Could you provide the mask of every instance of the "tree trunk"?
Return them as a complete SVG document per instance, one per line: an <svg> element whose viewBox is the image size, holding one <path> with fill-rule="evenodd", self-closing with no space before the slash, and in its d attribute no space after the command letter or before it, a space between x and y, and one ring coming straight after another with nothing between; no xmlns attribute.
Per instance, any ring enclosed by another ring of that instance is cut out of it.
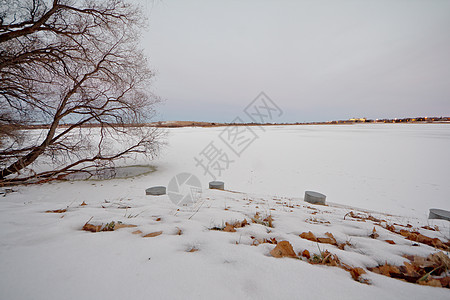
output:
<svg viewBox="0 0 450 300"><path fill-rule="evenodd" d="M59 122L55 120L50 128L46 138L39 146L35 148L29 153L27 155L20 158L15 162L8 167L0 171L0 181L4 179L9 175L17 173L21 170L29 165L35 161L45 150L54 136Z"/></svg>

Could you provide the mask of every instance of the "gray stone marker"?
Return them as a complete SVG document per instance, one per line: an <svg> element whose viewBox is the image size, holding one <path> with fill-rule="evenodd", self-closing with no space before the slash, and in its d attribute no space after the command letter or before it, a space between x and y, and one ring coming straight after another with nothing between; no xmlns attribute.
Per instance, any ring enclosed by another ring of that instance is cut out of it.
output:
<svg viewBox="0 0 450 300"><path fill-rule="evenodd" d="M166 194L166 187L164 186L157 186L153 187L146 189L146 195L162 195Z"/></svg>
<svg viewBox="0 0 450 300"><path fill-rule="evenodd" d="M320 193L312 191L305 191L304 201L305 201L312 204L320 204L325 205L326 196Z"/></svg>
<svg viewBox="0 0 450 300"><path fill-rule="evenodd" d="M428 218L431 219L441 219L445 220L450 221L450 211L448 211L440 209L430 209L429 216Z"/></svg>
<svg viewBox="0 0 450 300"><path fill-rule="evenodd" d="M209 182L209 188L211 189L215 189L224 190L224 182L220 181L213 181Z"/></svg>

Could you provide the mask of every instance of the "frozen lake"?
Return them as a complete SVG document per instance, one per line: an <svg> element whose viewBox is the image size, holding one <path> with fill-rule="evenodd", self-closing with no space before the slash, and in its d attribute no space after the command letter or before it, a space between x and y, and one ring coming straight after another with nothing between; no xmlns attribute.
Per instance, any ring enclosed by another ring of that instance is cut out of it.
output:
<svg viewBox="0 0 450 300"><path fill-rule="evenodd" d="M372 210L425 217L429 208L450 209L450 124L357 124L353 125L279 126L251 127L256 137L250 140L239 156L230 148L234 147L225 128L180 128L168 130L168 146L164 149L162 157L154 163L160 170L148 176L154 184L167 184L171 177L180 172L188 172L194 174L206 183L213 178L194 160L203 158L203 165L207 163L206 154L212 155L214 151L208 146L212 142L214 147L228 156L229 165L219 161L222 166L221 174L211 165L212 173L225 182L228 189L254 193L269 194L290 197L303 197L304 190L315 190L325 194L330 202Z"/></svg>

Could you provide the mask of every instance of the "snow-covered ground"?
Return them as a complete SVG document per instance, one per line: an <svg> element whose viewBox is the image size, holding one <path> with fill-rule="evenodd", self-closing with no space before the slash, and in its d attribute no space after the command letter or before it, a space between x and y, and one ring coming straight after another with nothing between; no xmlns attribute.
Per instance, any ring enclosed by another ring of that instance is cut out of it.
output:
<svg viewBox="0 0 450 300"><path fill-rule="evenodd" d="M361 214L368 212L388 224L410 224L423 234L446 241L449 237L449 221L427 220L428 209L433 207L450 210L450 158L450 125L372 125L318 126L277 126L253 129L258 137L238 156L233 154L220 138L223 128L180 128L168 130L168 144L159 160L127 162L139 165L151 164L157 167L156 172L132 178L101 181L61 182L14 188L18 191L0 198L0 299L228 299L232 298L255 299L359 299L363 297L369 299L449 299L450 293L448 289L416 285L369 272L362 276L370 281L370 286L354 281L348 272L336 267L313 265L299 259L271 257L270 251L276 246L268 243L252 246L256 239L270 238L289 241L297 254L306 249L313 253L328 250L350 266L367 269L386 262L399 265L406 261L405 254L426 256L437 250L424 244L413 247L412 242L369 221L363 222L344 216L351 211ZM166 196L145 196L145 188L157 185L167 185L171 178L181 172L193 173L204 183L198 209L179 208ZM207 190L207 183L212 179L195 161L211 141L233 160L220 176L229 191ZM248 220L256 214L273 217L273 228L254 223L232 232L209 230L229 222ZM137 225L112 232L92 233L80 230L87 221L93 224L104 224L113 221ZM299 234L309 231L322 238L329 231L341 243L350 242L343 250L328 244L319 244L300 238ZM304 190L315 190L326 194L329 206L310 205L303 201ZM440 231L423 230L422 225L439 225ZM65 213L44 213L49 210L67 208ZM375 240L369 237L375 226L379 236ZM147 233L160 232L161 236L142 238ZM393 240L395 244L389 244L384 240ZM136 229L143 233L132 234Z"/></svg>

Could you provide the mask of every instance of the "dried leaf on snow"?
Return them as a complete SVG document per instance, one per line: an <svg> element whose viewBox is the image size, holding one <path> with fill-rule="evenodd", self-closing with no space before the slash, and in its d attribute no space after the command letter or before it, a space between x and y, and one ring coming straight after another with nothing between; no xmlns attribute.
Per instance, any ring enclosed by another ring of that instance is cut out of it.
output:
<svg viewBox="0 0 450 300"><path fill-rule="evenodd" d="M156 231L158 232L153 232L145 235L143 236L144 238L151 237L155 237L160 235L164 232L160 231Z"/></svg>
<svg viewBox="0 0 450 300"><path fill-rule="evenodd" d="M296 253L295 253L291 244L287 241L282 241L277 244L277 246L269 253L274 257L278 258L285 257L297 257Z"/></svg>
<svg viewBox="0 0 450 300"><path fill-rule="evenodd" d="M46 213L64 213L68 210L66 209L59 209L55 210L47 210Z"/></svg>

